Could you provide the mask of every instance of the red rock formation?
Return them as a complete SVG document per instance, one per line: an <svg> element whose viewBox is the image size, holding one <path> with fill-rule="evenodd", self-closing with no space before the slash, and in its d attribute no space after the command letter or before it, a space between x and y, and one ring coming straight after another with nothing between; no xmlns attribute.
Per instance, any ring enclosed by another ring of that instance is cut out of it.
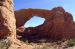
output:
<svg viewBox="0 0 75 49"><path fill-rule="evenodd" d="M10 38L9 40L11 40L11 38L14 39L12 41L16 39L16 20L15 21L14 10L13 9L14 6L13 6L13 0L0 0L0 38L4 39L3 38L6 38L7 39L9 37ZM10 37L9 36L10 36Z"/></svg>
<svg viewBox="0 0 75 49"><path fill-rule="evenodd" d="M51 12L48 10L36 9L27 9L23 10L15 11L15 14L17 23L17 27L23 26L24 24L25 23L31 18L34 16L37 16L42 17L46 19L48 19L49 16L51 16Z"/></svg>
<svg viewBox="0 0 75 49"><path fill-rule="evenodd" d="M24 35L23 33L24 37L26 35L36 34L40 37L46 37L52 39L64 39L64 38L68 39L73 37L74 35L73 36L74 32L74 27L72 15L64 10L62 7L57 7L55 8L51 9L53 10L46 10L36 9L32 9L20 10L15 12L17 23L17 27L23 26L25 22L27 22L30 18L34 16L38 16L42 17L46 19L43 25L39 27L31 28L29 30L25 31ZM27 33L27 31L28 31L28 32Z"/></svg>

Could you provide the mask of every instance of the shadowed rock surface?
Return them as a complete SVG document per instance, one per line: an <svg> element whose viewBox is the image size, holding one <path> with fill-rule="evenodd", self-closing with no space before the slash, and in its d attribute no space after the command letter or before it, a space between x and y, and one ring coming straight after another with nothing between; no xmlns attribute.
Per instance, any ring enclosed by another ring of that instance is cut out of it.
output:
<svg viewBox="0 0 75 49"><path fill-rule="evenodd" d="M23 10L25 9L17 11L15 13L17 23L17 27L23 26L24 24L25 23L31 18L34 16L39 16L46 19L44 23L44 24L41 25L33 28L29 28L25 29L24 33L23 31L22 34L23 32L22 36L25 36L26 38L26 36L30 38L31 36L36 37L42 38L55 39L57 40L66 39L74 38L74 33L75 35L74 30L73 18L71 14L67 12L61 7L56 7L51 10L35 9L27 9Z"/></svg>

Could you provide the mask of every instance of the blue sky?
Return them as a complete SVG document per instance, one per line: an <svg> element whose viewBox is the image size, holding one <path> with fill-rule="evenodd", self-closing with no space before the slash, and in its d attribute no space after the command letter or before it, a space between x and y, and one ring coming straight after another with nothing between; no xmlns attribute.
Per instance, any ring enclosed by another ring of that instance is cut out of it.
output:
<svg viewBox="0 0 75 49"><path fill-rule="evenodd" d="M49 9L49 10L55 7L61 6L67 11L73 15L74 20L75 22L75 0L14 0L15 11L16 10L23 9L32 8L37 9L35 8L40 9ZM33 21L34 21L36 25L36 20L35 22L33 18L32 22ZM43 22L44 19L40 19L43 20L39 23ZM35 17L35 21L36 19L38 17ZM29 25L28 23L27 25ZM30 24L31 24L31 23L30 22Z"/></svg>
<svg viewBox="0 0 75 49"><path fill-rule="evenodd" d="M45 19L43 18L37 17L39 16L35 16L32 18L27 22L26 23L24 26L27 27L34 27L44 23Z"/></svg>

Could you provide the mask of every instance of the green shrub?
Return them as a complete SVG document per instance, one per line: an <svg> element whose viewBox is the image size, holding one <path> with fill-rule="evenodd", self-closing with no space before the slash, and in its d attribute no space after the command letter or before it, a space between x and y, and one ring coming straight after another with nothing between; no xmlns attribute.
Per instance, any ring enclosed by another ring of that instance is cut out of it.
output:
<svg viewBox="0 0 75 49"><path fill-rule="evenodd" d="M11 42L8 41L10 40L5 39L1 39L0 42L0 49L8 49L10 46Z"/></svg>
<svg viewBox="0 0 75 49"><path fill-rule="evenodd" d="M7 48L7 44L2 40L0 40L0 49L6 49Z"/></svg>
<svg viewBox="0 0 75 49"><path fill-rule="evenodd" d="M37 46L32 49L55 49L53 47L47 46L39 47L41 46Z"/></svg>
<svg viewBox="0 0 75 49"><path fill-rule="evenodd" d="M75 39L72 39L68 41L67 46L71 47L74 46L75 46Z"/></svg>
<svg viewBox="0 0 75 49"><path fill-rule="evenodd" d="M22 41L26 44L29 44L29 41L27 39L23 38L24 39L19 39Z"/></svg>

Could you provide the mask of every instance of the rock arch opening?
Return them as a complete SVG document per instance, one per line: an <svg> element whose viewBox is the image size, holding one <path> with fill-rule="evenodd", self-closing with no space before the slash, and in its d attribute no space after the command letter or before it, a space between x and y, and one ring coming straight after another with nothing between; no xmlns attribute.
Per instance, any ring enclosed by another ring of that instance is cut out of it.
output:
<svg viewBox="0 0 75 49"><path fill-rule="evenodd" d="M27 21L24 25L25 28L32 27L36 27L43 24L45 22L45 18L43 18L39 16L33 16L32 18Z"/></svg>

